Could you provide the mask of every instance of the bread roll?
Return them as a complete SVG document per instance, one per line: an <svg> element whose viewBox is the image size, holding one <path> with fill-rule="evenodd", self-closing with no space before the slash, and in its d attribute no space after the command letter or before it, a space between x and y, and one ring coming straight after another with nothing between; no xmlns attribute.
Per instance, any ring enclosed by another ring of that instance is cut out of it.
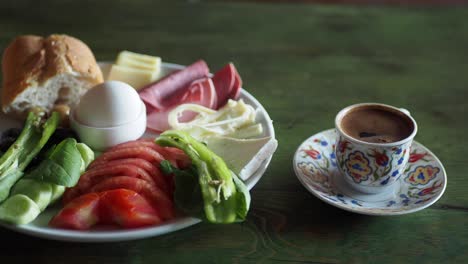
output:
<svg viewBox="0 0 468 264"><path fill-rule="evenodd" d="M65 104L73 107L78 103L81 96L90 88L99 83L103 82L103 76L92 52L86 44L75 38L65 35L51 35L46 38L32 35L24 35L14 39L4 51L2 60L3 82L1 95L2 108L3 112L23 117L31 107L39 107L49 111L57 104Z"/></svg>

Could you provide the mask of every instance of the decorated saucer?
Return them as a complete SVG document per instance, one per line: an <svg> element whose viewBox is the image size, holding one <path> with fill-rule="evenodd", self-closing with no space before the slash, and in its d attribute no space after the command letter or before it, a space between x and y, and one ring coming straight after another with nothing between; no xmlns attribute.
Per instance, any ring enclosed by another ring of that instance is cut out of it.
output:
<svg viewBox="0 0 468 264"><path fill-rule="evenodd" d="M408 165L391 192L384 194L366 194L360 193L351 188L344 180L338 169L334 152L335 144L337 135L335 129L330 129L316 134L309 138L301 144L294 156L293 165L294 170L300 182L314 195L323 201L339 208L352 212L369 215L398 215L412 213L424 209L436 202L444 193L447 183L447 177L443 165L435 155L420 143L413 141Z"/></svg>

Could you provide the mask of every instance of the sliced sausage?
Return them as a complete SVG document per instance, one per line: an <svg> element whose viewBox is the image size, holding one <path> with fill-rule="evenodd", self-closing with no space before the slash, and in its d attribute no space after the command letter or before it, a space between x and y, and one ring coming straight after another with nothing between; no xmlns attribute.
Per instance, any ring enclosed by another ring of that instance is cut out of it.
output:
<svg viewBox="0 0 468 264"><path fill-rule="evenodd" d="M220 107L224 106L230 97L231 90L234 86L235 78L235 69L233 64L229 63L217 72L216 72L212 78L217 95L218 102L217 103L216 109L220 108Z"/></svg>
<svg viewBox="0 0 468 264"><path fill-rule="evenodd" d="M174 108L181 104L190 103L197 104L214 109L217 104L217 96L213 82L210 78L205 78L194 81L184 93L176 96L177 100L169 103L170 107L158 110L151 113L147 116L147 127L152 130L159 132L167 130L171 128L168 121L168 115ZM187 122L193 119L196 115L196 113L189 111L185 111L179 118L179 122Z"/></svg>
<svg viewBox="0 0 468 264"><path fill-rule="evenodd" d="M208 76L209 72L209 68L205 61L200 60L181 70L172 73L154 83L148 85L139 92L140 97L144 101L146 105L153 107L160 110L169 107L168 102L170 97L184 89L187 89L188 85L195 80Z"/></svg>

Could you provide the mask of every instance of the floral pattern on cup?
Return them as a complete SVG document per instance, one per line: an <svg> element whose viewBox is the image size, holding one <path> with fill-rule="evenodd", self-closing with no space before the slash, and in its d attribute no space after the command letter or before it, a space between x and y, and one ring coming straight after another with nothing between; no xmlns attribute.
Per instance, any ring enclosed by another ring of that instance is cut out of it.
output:
<svg viewBox="0 0 468 264"><path fill-rule="evenodd" d="M416 167L413 171L409 173L405 180L413 185L424 185L426 184L436 177L437 173L439 173L440 169L436 167L434 167L430 165L425 165L427 166L420 166Z"/></svg>
<svg viewBox="0 0 468 264"><path fill-rule="evenodd" d="M366 158L365 154L359 151L355 151L355 152L349 154L348 158L345 161L345 166L348 172L352 175L353 179L356 183L358 183L362 181L366 181L372 173L372 169L369 165L369 160L370 159Z"/></svg>
<svg viewBox="0 0 468 264"><path fill-rule="evenodd" d="M378 148L366 146L362 146L348 141L342 136L338 136L336 153L339 167L342 172L348 180L360 185L367 186L384 186L394 182L400 177L406 166L409 156L410 142L396 146L385 148ZM362 165L363 166L353 168L349 163L345 163L345 161L355 158L350 156L356 152L360 152L362 157L360 157L367 166ZM366 174L370 172L370 175Z"/></svg>
<svg viewBox="0 0 468 264"><path fill-rule="evenodd" d="M397 148L389 149L387 154L391 153L399 157L406 155L409 159L409 154L425 154L413 163L409 162L407 168L399 172L402 176L400 181L401 186L395 198L376 202L372 202L357 200L345 195L337 190L331 178L340 173L336 164L338 160L334 152L339 153L340 143L333 144L338 137L336 130L332 129L320 133L304 142L300 147L295 157L294 165L296 172L314 194L329 202L338 206L345 207L364 213L381 214L398 214L415 211L415 208L423 208L428 204L432 203L439 198L446 183L445 173L440 164L425 147L416 142L413 143L410 151L403 148ZM409 175L418 167L424 167L429 165L439 172L434 174L434 178L425 184L413 185L408 182ZM306 152L311 149L320 153L320 159L315 159ZM345 149L350 147L350 142L340 145ZM328 144L323 143L325 140Z"/></svg>
<svg viewBox="0 0 468 264"><path fill-rule="evenodd" d="M385 167L387 166L389 162L389 158L386 154L385 152L380 152L377 150L372 148L370 156L375 158L375 162L377 166Z"/></svg>

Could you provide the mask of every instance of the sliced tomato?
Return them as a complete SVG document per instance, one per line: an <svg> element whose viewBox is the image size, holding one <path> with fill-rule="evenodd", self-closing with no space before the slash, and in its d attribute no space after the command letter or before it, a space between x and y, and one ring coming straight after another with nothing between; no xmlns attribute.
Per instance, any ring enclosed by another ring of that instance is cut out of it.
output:
<svg viewBox="0 0 468 264"><path fill-rule="evenodd" d="M178 166L181 164L186 164L189 159L184 152L176 148L170 147L163 147L155 143L153 139L145 138L147 139L142 139L131 141L125 142L115 146L107 151L114 151L120 149L124 149L138 147L148 147L156 151L162 155L165 159L170 161L174 166Z"/></svg>
<svg viewBox="0 0 468 264"><path fill-rule="evenodd" d="M172 197L168 196L157 187L150 184L143 180L126 176L117 176L115 177L106 179L93 187L88 191L93 192L99 192L118 189L122 188L134 191L138 193L147 199L159 213L162 219L167 220L173 218L175 214L174 210L174 206L172 201Z"/></svg>
<svg viewBox="0 0 468 264"><path fill-rule="evenodd" d="M162 190L166 193L169 193L169 188L167 183L165 179L161 177L157 178L153 178L150 174L143 169L137 166L130 164L120 164L116 165L104 165L90 169L81 176L77 185L73 188L78 188L84 194L88 189L97 184L103 180L116 176L123 175L138 178L148 182L149 184L156 185Z"/></svg>
<svg viewBox="0 0 468 264"><path fill-rule="evenodd" d="M158 146L154 141L154 139L144 138L146 139L141 139L124 142L114 146L107 151L112 151L118 149L133 147L139 147L143 146L152 148L157 151L159 149L157 149L153 146Z"/></svg>
<svg viewBox="0 0 468 264"><path fill-rule="evenodd" d="M100 196L94 192L89 194L83 195L73 200L66 205L49 223L49 225L55 227L60 228L71 229L84 230L88 229L94 225L99 222L99 211L98 213Z"/></svg>
<svg viewBox="0 0 468 264"><path fill-rule="evenodd" d="M161 154L149 147L140 146L142 147L137 147L121 148L110 151L104 153L96 159L90 164L89 168L93 168L95 166L103 164L113 160L129 158L140 158L148 161L154 163L159 163L165 159Z"/></svg>
<svg viewBox="0 0 468 264"><path fill-rule="evenodd" d="M177 148L169 147L165 147L164 150L165 153L163 154L169 161L171 160L175 160L177 164L175 165L177 168L181 168L183 169L189 167L191 164L191 160L185 152Z"/></svg>
<svg viewBox="0 0 468 264"><path fill-rule="evenodd" d="M66 188L66 189L62 197L62 203L63 205L67 205L70 202L77 197L81 195L81 193L79 189L74 187L70 188Z"/></svg>
<svg viewBox="0 0 468 264"><path fill-rule="evenodd" d="M117 224L125 228L134 228L158 224L161 220L156 211L149 202L137 193L133 191L125 189L115 189L117 190L112 190L101 193L100 208L100 213L101 223L112 224Z"/></svg>
<svg viewBox="0 0 468 264"><path fill-rule="evenodd" d="M163 190L168 190L170 191L165 193L172 195L174 189L173 182L173 178L165 175L160 171L159 166L153 164L145 160L136 158L131 158L125 159L114 160L107 163L95 166L91 169L95 170L118 165L133 165L145 170L153 179L157 186Z"/></svg>

